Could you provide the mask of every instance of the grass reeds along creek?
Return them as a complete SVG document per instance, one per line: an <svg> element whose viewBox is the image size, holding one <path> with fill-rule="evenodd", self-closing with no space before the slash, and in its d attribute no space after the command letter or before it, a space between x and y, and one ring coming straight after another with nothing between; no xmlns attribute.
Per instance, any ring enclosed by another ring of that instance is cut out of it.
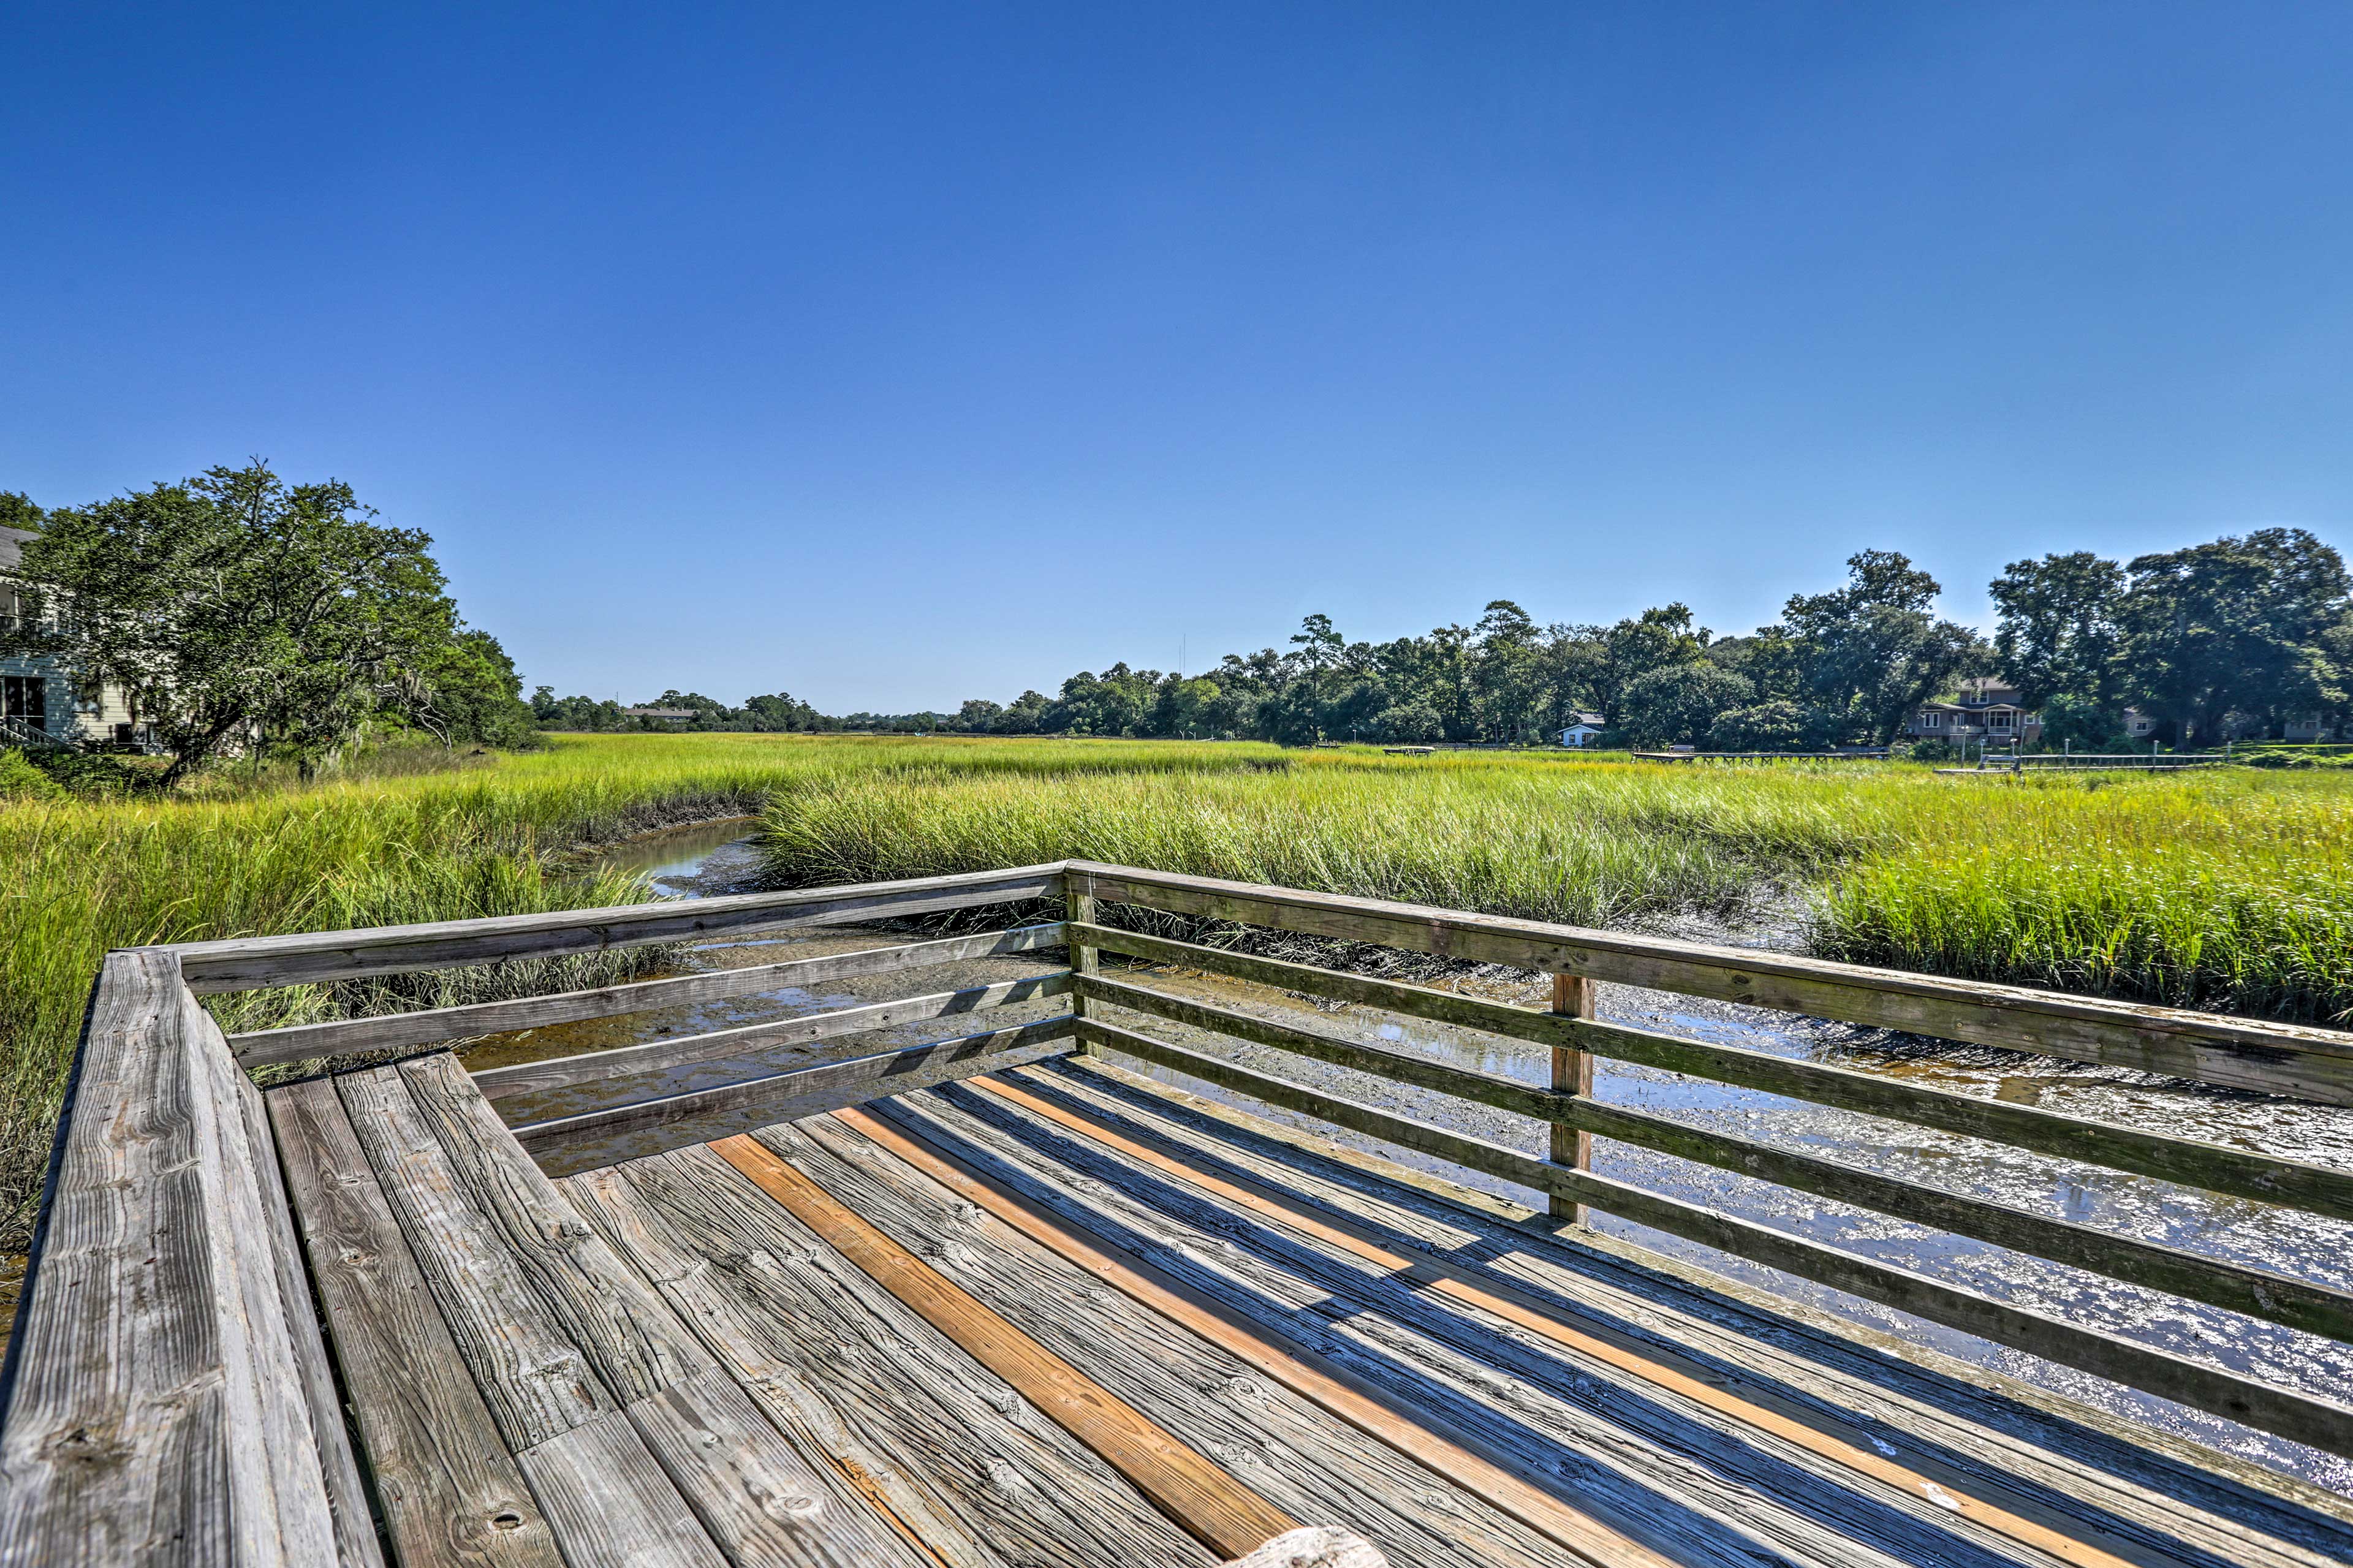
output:
<svg viewBox="0 0 2353 1568"><path fill-rule="evenodd" d="M2353 776L2232 771L2163 779L1951 780L1909 766L1836 764L1694 772L1550 756L1463 752L1406 760L1363 749L1290 753L1254 744L719 735L565 738L547 752L296 786L213 781L169 799L0 801L0 1247L21 1243L92 974L110 947L505 913L643 899L630 879L571 875L579 847L662 825L763 810L770 870L793 884L942 873L1077 856L1585 924L1655 927L1694 913L1735 921L1804 910L1813 947L1833 956L2341 1025L2353 1004ZM216 1004L232 1029L594 982L648 961L637 952L569 962L564 973L490 969L224 998Z"/></svg>

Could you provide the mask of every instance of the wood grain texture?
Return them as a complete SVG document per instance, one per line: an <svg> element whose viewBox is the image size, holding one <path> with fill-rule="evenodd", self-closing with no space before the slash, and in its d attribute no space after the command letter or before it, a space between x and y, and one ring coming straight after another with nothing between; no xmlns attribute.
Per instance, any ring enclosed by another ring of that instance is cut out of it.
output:
<svg viewBox="0 0 2353 1568"><path fill-rule="evenodd" d="M1243 1554L1298 1524L1173 1435L1034 1341L836 1199L823 1188L754 1139L737 1136L712 1145L714 1151L867 1275L1096 1453L1197 1539L1225 1556Z"/></svg>
<svg viewBox="0 0 2353 1568"><path fill-rule="evenodd" d="M628 1413L644 1441L731 1564L775 1564L781 1568L921 1568L929 1560L864 1500L844 1489L828 1464L822 1472L795 1451L729 1373L717 1366L630 1405Z"/></svg>
<svg viewBox="0 0 2353 1568"><path fill-rule="evenodd" d="M1562 1226L1539 1212L1230 1104L1184 1091L1105 1060L1068 1059L1008 1073L1005 1079L1092 1108L1187 1146L1219 1168L1254 1175L1293 1201L1366 1228L1388 1244L1504 1283L1621 1331L1630 1347L1716 1376L1745 1397L1880 1451L1873 1438L1894 1447L1903 1461L1958 1492L2006 1496L2022 1511L2128 1520L2189 1552L2232 1561L2308 1564L2353 1558L2353 1501L2279 1472L2090 1407L2014 1378L1612 1237Z"/></svg>
<svg viewBox="0 0 2353 1568"><path fill-rule="evenodd" d="M522 1151L452 1056L444 1053L409 1060L396 1069L471 1208L488 1218L501 1245L514 1260L534 1300L542 1305L617 1399L626 1405L681 1382L715 1364L698 1342L576 1212Z"/></svg>
<svg viewBox="0 0 2353 1568"><path fill-rule="evenodd" d="M1103 900L1582 976L2185 1078L2338 1105L2353 1105L2353 1034L1769 953L1366 900L1073 861L1065 868L1073 885Z"/></svg>
<svg viewBox="0 0 2353 1568"><path fill-rule="evenodd" d="M188 984L200 994L281 984L308 984L490 963L507 958L542 957L805 926L849 923L1041 898L1060 893L1060 867L1056 865L926 879L687 900L669 900L631 906L189 943L174 948Z"/></svg>
<svg viewBox="0 0 2353 1568"><path fill-rule="evenodd" d="M1550 1087L1556 1094L1590 1098L1594 1092L1595 1058L1580 1047L1556 1045L1549 1049ZM1567 1019L1589 1019L1596 1014L1598 984L1588 977L1558 973L1551 977L1551 1015ZM1591 1132L1574 1123L1555 1120L1550 1131L1548 1153L1553 1162L1581 1171L1590 1171L1592 1162ZM1583 1205L1556 1195L1548 1201L1552 1215L1576 1225L1587 1224L1589 1216Z"/></svg>
<svg viewBox="0 0 2353 1568"><path fill-rule="evenodd" d="M586 1423L521 1453L518 1458L572 1568L729 1568L728 1561L648 1448L629 1417L620 1411L606 1411Z"/></svg>
<svg viewBox="0 0 2353 1568"><path fill-rule="evenodd" d="M1063 945L1063 926L1052 923L550 994L319 1023L229 1036L230 1046L247 1067L456 1041L649 1010L699 1005L790 987L802 987L990 956L1009 955Z"/></svg>
<svg viewBox="0 0 2353 1568"><path fill-rule="evenodd" d="M1071 969L1076 974L1092 978L1099 971L1099 954L1096 945L1086 938L1094 930L1097 912L1095 901L1082 880L1065 875L1062 879L1066 932L1070 933L1069 952ZM1086 998L1074 991L1071 1005L1072 1016L1084 1016L1087 1011ZM1093 1050L1091 1046L1081 1046L1082 1052Z"/></svg>
<svg viewBox="0 0 2353 1568"><path fill-rule="evenodd" d="M637 1045L491 1069L473 1075L479 1091L491 1100L672 1069L771 1047L799 1046L908 1024L951 1017L1068 994L1071 976L1060 972L1028 978L654 1040Z"/></svg>
<svg viewBox="0 0 2353 1568"><path fill-rule="evenodd" d="M829 1454L849 1483L871 1497L946 1563L984 1568L1045 1563L1208 1564L1216 1559L1151 1505L1103 1461L838 1253L706 1146L641 1159L567 1184L595 1201L602 1224L617 1203L637 1213L612 1230L773 1420L809 1451Z"/></svg>
<svg viewBox="0 0 2353 1568"><path fill-rule="evenodd" d="M241 1071L231 1076L248 1146L252 1149L272 1265L334 1526L337 1560L347 1568L381 1568L384 1559L366 1489L362 1479L320 1321L321 1305L313 1294L281 1169L280 1158L261 1093ZM216 1050L227 1050L216 1024L204 1016Z"/></svg>
<svg viewBox="0 0 2353 1568"><path fill-rule="evenodd" d="M273 1090L267 1098L310 1261L384 1516L403 1567L551 1568L562 1560L525 1478L513 1460L380 1188L332 1080L314 1079Z"/></svg>
<svg viewBox="0 0 2353 1568"><path fill-rule="evenodd" d="M496 1222L475 1205L396 1068L382 1068L332 1079L364 1154L459 1349L510 1450L519 1453L618 1406L549 1302L543 1300Z"/></svg>
<svg viewBox="0 0 2353 1568"><path fill-rule="evenodd" d="M587 1138L691 1121L696 1122L697 1143L716 1136L707 1120L722 1113L754 1112L753 1124L814 1114L881 1095L906 1091L1068 1050L1073 1026L1069 1016L1058 1016L1029 1024L802 1067L716 1086L641 1100L517 1125L512 1133L535 1156L542 1158Z"/></svg>
<svg viewBox="0 0 2353 1568"><path fill-rule="evenodd" d="M793 1158L851 1206L987 1301L1027 1331L1219 1462L1293 1518L1349 1520L1406 1563L1445 1568L1535 1568L1558 1561L1555 1539L1493 1500L1499 1489L1522 1507L1535 1497L1546 1519L1568 1511L1349 1384L1333 1369L1256 1334L1247 1323L1166 1281L1148 1281L889 1126L856 1110L762 1131L760 1140ZM1617 1554L1630 1542L1599 1540L1589 1521L1576 1521L1569 1533Z"/></svg>
<svg viewBox="0 0 2353 1568"><path fill-rule="evenodd" d="M100 975L74 1071L71 1121L61 1135L0 1431L0 1563L35 1564L93 1562L264 1564L332 1562L337 1552L333 1519L280 1294L252 1155L225 1055L218 1063L170 951L149 948L110 953Z"/></svg>
<svg viewBox="0 0 2353 1568"><path fill-rule="evenodd" d="M2353 1408L2271 1385L1952 1285L1621 1183L1551 1164L1495 1143L1340 1099L1089 1017L1078 1026L1103 1044L1254 1098L1609 1212L1624 1218L2249 1425L2336 1452L2353 1454Z"/></svg>

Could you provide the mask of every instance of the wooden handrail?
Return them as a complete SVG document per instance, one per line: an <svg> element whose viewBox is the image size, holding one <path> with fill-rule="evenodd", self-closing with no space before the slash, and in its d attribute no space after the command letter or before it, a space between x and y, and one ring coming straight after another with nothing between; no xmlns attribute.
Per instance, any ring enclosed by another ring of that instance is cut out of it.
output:
<svg viewBox="0 0 2353 1568"><path fill-rule="evenodd" d="M1061 865L1057 863L1007 870L798 890L386 927L187 943L172 948L192 989L204 993L335 981L490 963L514 958L540 958L754 931L892 918L1061 894Z"/></svg>
<svg viewBox="0 0 2353 1568"><path fill-rule="evenodd" d="M2177 1077L2330 1104L2353 1106L2353 1034L1773 953L1073 860L1066 869L1071 887L1098 900L1614 982Z"/></svg>

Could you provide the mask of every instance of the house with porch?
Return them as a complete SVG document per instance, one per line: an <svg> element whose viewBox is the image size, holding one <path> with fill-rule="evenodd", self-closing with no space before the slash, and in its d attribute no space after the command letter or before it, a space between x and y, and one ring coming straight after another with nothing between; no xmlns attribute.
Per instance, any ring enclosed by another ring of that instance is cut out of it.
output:
<svg viewBox="0 0 2353 1568"><path fill-rule="evenodd" d="M0 654L0 747L67 747L139 744L142 735L134 715L120 689L82 678L52 657ZM24 544L36 536L23 530L0 526L0 623L13 630L24 625L33 609L29 599L15 584Z"/></svg>
<svg viewBox="0 0 2353 1568"><path fill-rule="evenodd" d="M1963 681L1954 698L1924 702L1915 707L1905 731L1909 739L2030 743L2040 739L2042 727L2041 715L2021 704L2018 689L1997 678L1980 677Z"/></svg>

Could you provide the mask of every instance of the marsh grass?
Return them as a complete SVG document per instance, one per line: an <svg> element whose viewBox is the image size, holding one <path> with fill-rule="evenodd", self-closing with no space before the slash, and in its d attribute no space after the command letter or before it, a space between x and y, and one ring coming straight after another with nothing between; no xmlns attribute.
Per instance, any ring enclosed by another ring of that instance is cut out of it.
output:
<svg viewBox="0 0 2353 1568"><path fill-rule="evenodd" d="M581 847L673 824L761 812L770 874L789 885L944 873L1075 856L1588 925L1660 930L1695 918L1735 923L1800 910L1814 950L1865 962L2340 1024L2353 1009L2353 775L2331 771L1956 780L1905 766L1834 764L1698 769L1478 752L1401 760L1366 747L1291 753L1255 744L707 735L561 738L546 752L494 757L385 755L317 786L224 775L178 797L0 800L0 1247L20 1243L93 973L111 947L502 914L639 900L649 890L635 879L579 874ZM636 950L541 966L508 965L216 998L215 1009L231 1030L474 999L616 979L660 956Z"/></svg>

